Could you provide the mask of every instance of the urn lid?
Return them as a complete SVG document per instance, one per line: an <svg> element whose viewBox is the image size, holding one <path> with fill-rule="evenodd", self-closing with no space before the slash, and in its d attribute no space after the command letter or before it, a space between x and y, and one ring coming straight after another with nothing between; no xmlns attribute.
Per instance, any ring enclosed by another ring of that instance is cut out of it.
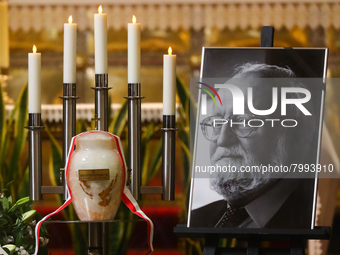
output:
<svg viewBox="0 0 340 255"><path fill-rule="evenodd" d="M115 148L116 146L115 140L114 140L113 136L108 133L104 131L87 131L78 136L75 142L76 146L85 147L93 146L103 148Z"/></svg>

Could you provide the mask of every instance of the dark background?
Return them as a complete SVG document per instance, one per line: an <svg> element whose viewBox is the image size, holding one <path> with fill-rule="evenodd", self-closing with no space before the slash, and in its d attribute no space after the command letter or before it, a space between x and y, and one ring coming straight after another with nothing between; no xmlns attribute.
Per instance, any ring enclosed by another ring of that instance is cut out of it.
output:
<svg viewBox="0 0 340 255"><path fill-rule="evenodd" d="M323 48L318 49L294 48L205 48L204 52L203 67L201 77L208 78L228 78L233 77L234 67L248 62L259 63L264 63L272 65L276 65L282 67L288 67L300 78L323 78L325 67L325 49Z"/></svg>

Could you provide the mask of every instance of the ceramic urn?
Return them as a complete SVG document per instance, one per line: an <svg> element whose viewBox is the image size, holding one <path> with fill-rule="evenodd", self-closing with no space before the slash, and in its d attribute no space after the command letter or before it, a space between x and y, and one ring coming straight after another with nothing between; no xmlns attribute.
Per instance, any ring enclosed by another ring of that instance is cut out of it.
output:
<svg viewBox="0 0 340 255"><path fill-rule="evenodd" d="M106 132L90 131L77 136L75 139L75 150L70 154L69 163L69 167L67 177L67 183L72 193L73 198L72 202L79 219L83 221L91 221L110 220L114 219L116 213L119 207L121 199L121 194L125 184L125 177L123 164L123 160L118 153L117 146L115 139L112 135Z"/></svg>

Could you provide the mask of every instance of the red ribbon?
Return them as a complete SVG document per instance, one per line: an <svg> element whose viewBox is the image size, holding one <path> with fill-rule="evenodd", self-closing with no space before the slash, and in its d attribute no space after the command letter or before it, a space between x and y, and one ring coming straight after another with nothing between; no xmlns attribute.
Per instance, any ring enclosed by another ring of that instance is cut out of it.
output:
<svg viewBox="0 0 340 255"><path fill-rule="evenodd" d="M132 195L129 189L124 184L123 191L121 197L123 202L131 211L133 213L142 218L146 220L147 224L148 245L149 249L148 255L154 251L153 246L153 238L154 228L153 223L145 214L140 208L138 204ZM121 142L119 137L108 132L102 131L88 131L75 136L72 138L68 156L66 164L65 176L65 180L67 180L66 176L68 175L69 169L70 159L74 150L75 141L77 137L89 132L93 133L100 132L104 132L112 136L115 140L117 149L120 157L123 163L124 171L124 178L126 184L127 175L126 173L127 169ZM72 192L67 185L67 189L69 193L69 196L62 206L61 205L58 209L42 218L37 224L35 230L35 240L36 242L34 255L38 255L39 243L39 236L40 230L42 223L52 216L59 212L65 208L71 203L73 198Z"/></svg>

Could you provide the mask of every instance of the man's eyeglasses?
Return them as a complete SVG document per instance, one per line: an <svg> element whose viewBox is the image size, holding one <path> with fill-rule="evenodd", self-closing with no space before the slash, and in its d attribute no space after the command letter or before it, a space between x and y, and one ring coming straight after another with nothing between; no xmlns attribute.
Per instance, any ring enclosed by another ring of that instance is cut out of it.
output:
<svg viewBox="0 0 340 255"><path fill-rule="evenodd" d="M236 136L243 138L247 137L257 128L249 126L249 121L255 119L256 115L246 114L244 115L232 115L225 119L220 116L211 116L206 118L200 122L201 129L206 139L210 141L217 141L220 135L222 129L224 125L228 125Z"/></svg>

